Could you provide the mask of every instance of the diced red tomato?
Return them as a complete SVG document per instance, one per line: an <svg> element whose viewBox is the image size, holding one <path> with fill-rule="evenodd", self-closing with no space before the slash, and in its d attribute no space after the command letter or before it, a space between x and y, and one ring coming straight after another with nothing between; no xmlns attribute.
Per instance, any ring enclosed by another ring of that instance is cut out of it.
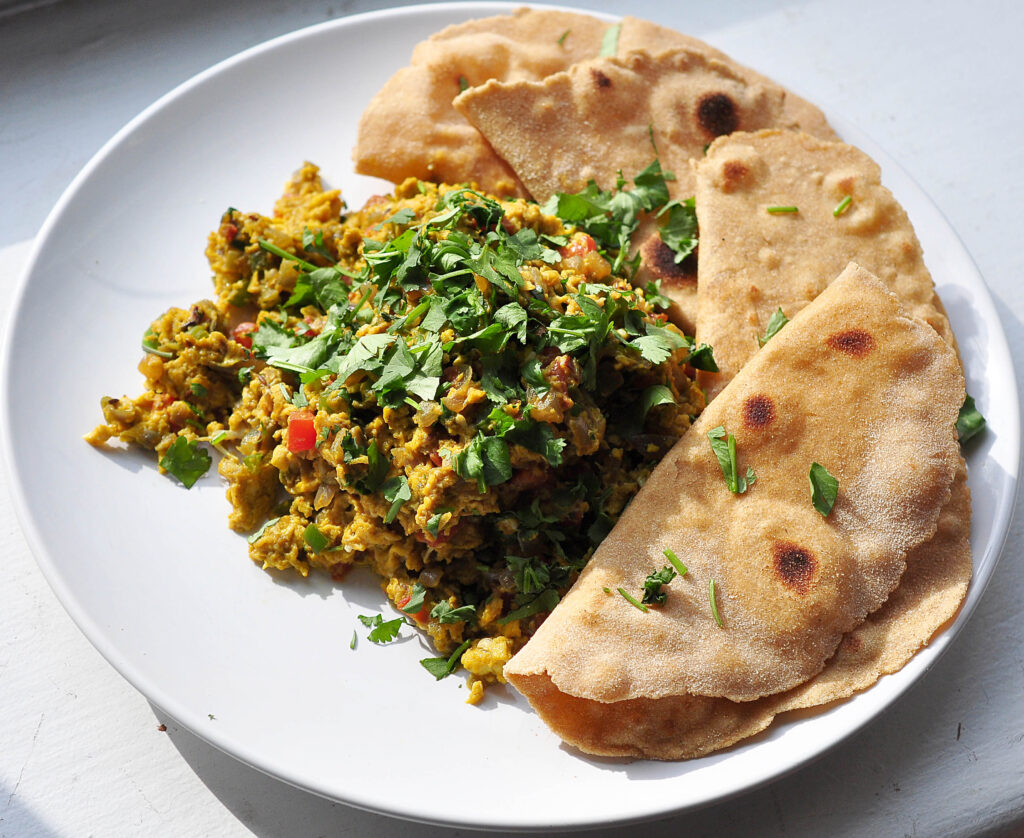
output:
<svg viewBox="0 0 1024 838"><path fill-rule="evenodd" d="M234 241L239 231L237 226L232 223L226 223L221 227L221 232L226 240L230 243Z"/></svg>
<svg viewBox="0 0 1024 838"><path fill-rule="evenodd" d="M596 251L598 249L595 241L590 235L578 232L573 235L568 244L558 249L563 259L573 256L582 257L588 253Z"/></svg>
<svg viewBox="0 0 1024 838"><path fill-rule="evenodd" d="M257 330L257 324L247 321L238 324L232 332L232 338L238 343L248 349L252 347L252 341L251 334Z"/></svg>
<svg viewBox="0 0 1024 838"><path fill-rule="evenodd" d="M299 410L290 414L288 418L288 448L290 452L295 453L311 450L315 447L316 439L316 432L313 413L308 410Z"/></svg>

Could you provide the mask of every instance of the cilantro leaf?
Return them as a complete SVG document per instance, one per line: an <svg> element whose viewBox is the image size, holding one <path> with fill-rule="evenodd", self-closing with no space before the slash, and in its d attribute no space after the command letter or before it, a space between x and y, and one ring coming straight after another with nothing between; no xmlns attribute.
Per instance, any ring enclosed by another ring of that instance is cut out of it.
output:
<svg viewBox="0 0 1024 838"><path fill-rule="evenodd" d="M764 337L758 337L758 344L762 347L786 325L789 321L780 306L771 316L767 325L766 331Z"/></svg>
<svg viewBox="0 0 1024 838"><path fill-rule="evenodd" d="M367 636L371 642L382 644L390 642L396 639L404 622L403 618L399 617L385 622L381 614L376 614L371 617L367 615L357 615L359 620L367 627L372 629Z"/></svg>
<svg viewBox="0 0 1024 838"><path fill-rule="evenodd" d="M508 446L502 438L496 436L486 437L479 434L461 451L456 454L452 460L454 471L465 480L476 480L480 494L485 493L487 487L505 482L511 478L512 470Z"/></svg>
<svg viewBox="0 0 1024 838"><path fill-rule="evenodd" d="M409 208L402 208L397 211L387 218L375 225L374 229L379 231L385 224L407 225L416 219L416 212Z"/></svg>
<svg viewBox="0 0 1024 838"><path fill-rule="evenodd" d="M416 614L421 610L424 604L426 589L421 583L416 582L413 587L410 598L406 604L402 606L400 610L408 614Z"/></svg>
<svg viewBox="0 0 1024 838"><path fill-rule="evenodd" d="M514 610L507 615L497 620L498 624L502 625L540 613L551 612L561 599L558 591L553 588L547 588L531 601L524 605Z"/></svg>
<svg viewBox="0 0 1024 838"><path fill-rule="evenodd" d="M209 469L212 463L212 459L209 453L195 442L180 434L168 449L166 453L159 461L160 466L175 477L189 490Z"/></svg>
<svg viewBox="0 0 1024 838"><path fill-rule="evenodd" d="M440 657L424 659L420 661L421 665L438 680L442 679L453 673L460 663L463 653L468 649L472 642L471 640L466 640L455 650L449 658Z"/></svg>
<svg viewBox="0 0 1024 838"><path fill-rule="evenodd" d="M664 385L653 385L646 388L643 392L640 399L641 415L641 422L645 419L650 411L654 406L666 404L677 404L670 388Z"/></svg>
<svg viewBox="0 0 1024 838"><path fill-rule="evenodd" d="M986 421L982 414L976 409L974 398L967 394L960 410L956 424L958 439L962 443L973 437L985 428Z"/></svg>
<svg viewBox="0 0 1024 838"><path fill-rule="evenodd" d="M838 492L838 480L828 472L826 468L815 461L810 468L809 477L812 503L818 512L827 517L833 508Z"/></svg>
<svg viewBox="0 0 1024 838"><path fill-rule="evenodd" d="M664 206L657 215L659 219L664 216L665 220L660 223L660 237L662 242L674 252L674 262L679 264L696 249L698 243L697 230L697 223L694 198L690 198L682 202L676 201L671 201Z"/></svg>
<svg viewBox="0 0 1024 838"><path fill-rule="evenodd" d="M675 570L669 566L665 566L659 571L655 571L648 575L644 582L644 592L642 600L643 604L664 604L667 599L667 592L661 590L662 586L668 584L677 575Z"/></svg>
<svg viewBox="0 0 1024 838"><path fill-rule="evenodd" d="M738 474L736 450L736 441L734 435L726 433L723 426L718 426L707 433L713 451L717 458L728 488L734 494L744 493L756 480L756 475L749 466L745 477Z"/></svg>
<svg viewBox="0 0 1024 838"><path fill-rule="evenodd" d="M402 506L407 501L412 497L408 480L404 475L391 478L382 484L381 490L384 497L391 505L384 519L385 525L393 522Z"/></svg>
<svg viewBox="0 0 1024 838"><path fill-rule="evenodd" d="M646 327L646 335L630 341L629 346L636 348L644 359L655 365L659 365L668 359L675 350L688 347L686 339L674 330L664 326L657 326L647 322Z"/></svg>
<svg viewBox="0 0 1024 838"><path fill-rule="evenodd" d="M503 325L509 332L513 332L520 343L525 344L527 339L527 311L517 302L511 302L495 311L494 316L495 321Z"/></svg>
<svg viewBox="0 0 1024 838"><path fill-rule="evenodd" d="M719 369L713 355L713 350L710 345L701 343L696 349L691 350L687 363L695 369L711 372L718 372Z"/></svg>
<svg viewBox="0 0 1024 838"><path fill-rule="evenodd" d="M475 618L476 614L476 608L472 605L465 605L454 609L447 601L442 600L433 607L430 613L431 618L437 619L439 623L446 624L462 622L467 622Z"/></svg>

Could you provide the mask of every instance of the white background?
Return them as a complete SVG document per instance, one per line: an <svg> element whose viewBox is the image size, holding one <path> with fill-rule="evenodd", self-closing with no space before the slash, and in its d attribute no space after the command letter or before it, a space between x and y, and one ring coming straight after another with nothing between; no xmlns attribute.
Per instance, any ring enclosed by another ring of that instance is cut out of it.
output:
<svg viewBox="0 0 1024 838"><path fill-rule="evenodd" d="M598 10L646 17L705 39L856 124L898 160L932 197L963 239L991 289L1015 357L1024 357L1022 224L1024 107L1023 6L1013 3L876 2L633 2L576 4ZM167 732L157 730L163 719L103 661L67 618L34 565L5 495L0 502L0 555L5 566L0 591L0 836L269 836L400 835L417 838L466 833L438 827L415 826L330 803L266 778L169 723ZM924 679L876 722L802 771L731 801L651 825L593 834L817 836L1024 835L1024 542L1018 519L986 596L958 640ZM66 184L108 137L152 100L200 70L250 45L312 23L390 4L361 2L76 2L20 3L0 0L0 252L0 306L6 311L29 241ZM443 792L458 807L457 775Z"/></svg>

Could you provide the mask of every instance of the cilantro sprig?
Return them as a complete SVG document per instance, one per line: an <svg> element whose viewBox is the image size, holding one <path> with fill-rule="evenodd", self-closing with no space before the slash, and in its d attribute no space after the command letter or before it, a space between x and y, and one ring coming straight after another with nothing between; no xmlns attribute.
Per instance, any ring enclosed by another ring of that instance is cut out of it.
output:
<svg viewBox="0 0 1024 838"><path fill-rule="evenodd" d="M178 435L163 457L159 461L161 467L178 479L188 490L209 470L212 463L212 459L209 453L194 441L183 435Z"/></svg>
<svg viewBox="0 0 1024 838"><path fill-rule="evenodd" d="M718 460L722 473L730 492L737 494L745 493L749 487L755 483L757 478L752 468L748 466L745 476L741 475L738 470L736 440L734 434L727 434L723 426L719 426L707 432L712 450Z"/></svg>

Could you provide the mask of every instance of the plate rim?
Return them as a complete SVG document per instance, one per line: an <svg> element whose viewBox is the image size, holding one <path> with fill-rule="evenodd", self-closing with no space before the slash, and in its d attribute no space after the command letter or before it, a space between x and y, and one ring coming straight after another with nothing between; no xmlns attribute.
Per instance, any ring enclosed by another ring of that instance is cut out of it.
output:
<svg viewBox="0 0 1024 838"><path fill-rule="evenodd" d="M333 19L287 33L249 47L190 77L148 105L105 142L67 186L37 233L12 295L0 357L0 419L3 431L3 453L13 507L34 558L61 605L89 641L114 669L150 702L208 744L267 775L308 792L364 810L424 823L493 829L550 830L626 824L653 819L712 804L748 792L791 773L820 758L872 722L925 676L955 639L977 607L1004 550L1019 491L1020 453L1020 414L1013 360L1005 333L988 286L959 235L938 206L905 169L861 129L829 112L829 120L869 152L891 178L894 171L912 185L955 239L956 246L970 267L981 293L974 302L999 329L989 336L989 352L999 356L1009 370L1016 432L1009 440L1015 466L1007 476L1013 489L999 500L993 519L993 528L1000 536L987 547L994 559L981 585L975 577L953 624L936 637L903 668L919 668L874 711L813 752L746 782L695 802L626 813L620 818L576 819L558 824L536 821L486 822L471 818L425 817L407 808L380 805L348 796L299 777L279 766L268 766L244 744L185 720L192 714L176 712L173 701L164 702L164 691L138 672L106 636L63 579L41 535L18 472L11 429L13 405L10 396L14 324L25 303L39 258L66 210L95 170L156 113L226 70L289 43L328 31L359 27L366 23L416 15L439 16L457 12L465 18L507 13L525 4L502 2L445 2L393 7ZM530 4L537 8L579 12L612 21L618 17L597 11L558 5Z"/></svg>

